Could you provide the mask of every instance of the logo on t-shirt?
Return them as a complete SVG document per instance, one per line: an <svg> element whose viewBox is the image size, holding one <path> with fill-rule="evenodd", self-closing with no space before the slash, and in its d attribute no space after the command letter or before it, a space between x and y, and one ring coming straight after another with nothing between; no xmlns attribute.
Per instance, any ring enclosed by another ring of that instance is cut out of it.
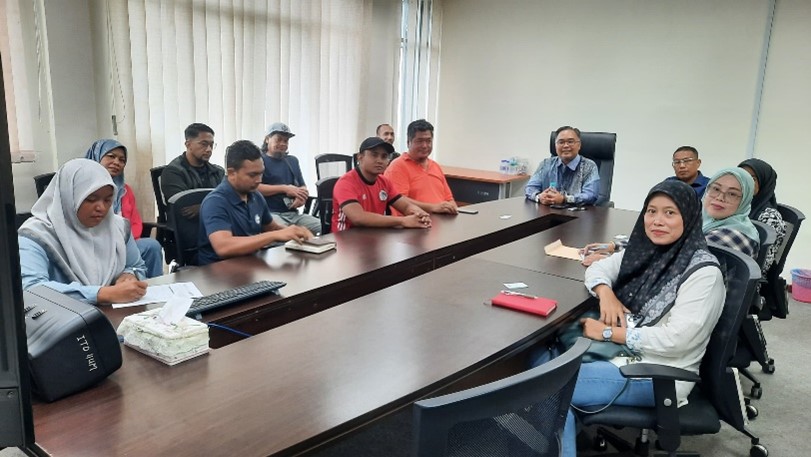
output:
<svg viewBox="0 0 811 457"><path fill-rule="evenodd" d="M380 202L381 201L386 201L387 199L387 194L385 190L380 190L379 195Z"/></svg>
<svg viewBox="0 0 811 457"><path fill-rule="evenodd" d="M258 226L261 222L261 218L259 214L256 214L255 217L255 222Z"/></svg>

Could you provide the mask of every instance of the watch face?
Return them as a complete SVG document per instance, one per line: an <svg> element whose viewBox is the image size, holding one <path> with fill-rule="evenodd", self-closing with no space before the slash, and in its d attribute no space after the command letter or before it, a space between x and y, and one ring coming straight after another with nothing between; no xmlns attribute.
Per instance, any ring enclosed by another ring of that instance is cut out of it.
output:
<svg viewBox="0 0 811 457"><path fill-rule="evenodd" d="M603 330L603 339L605 340L609 340L611 339L613 335L613 331L611 327L608 327Z"/></svg>

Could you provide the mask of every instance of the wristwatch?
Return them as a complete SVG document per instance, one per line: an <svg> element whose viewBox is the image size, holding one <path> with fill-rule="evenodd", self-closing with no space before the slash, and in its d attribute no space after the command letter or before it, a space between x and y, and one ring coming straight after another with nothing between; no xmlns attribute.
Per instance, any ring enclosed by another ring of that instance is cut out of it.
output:
<svg viewBox="0 0 811 457"><path fill-rule="evenodd" d="M605 327L602 333L603 339L603 341L608 342L612 341L611 340L613 335L613 331L612 327L608 326L609 327Z"/></svg>

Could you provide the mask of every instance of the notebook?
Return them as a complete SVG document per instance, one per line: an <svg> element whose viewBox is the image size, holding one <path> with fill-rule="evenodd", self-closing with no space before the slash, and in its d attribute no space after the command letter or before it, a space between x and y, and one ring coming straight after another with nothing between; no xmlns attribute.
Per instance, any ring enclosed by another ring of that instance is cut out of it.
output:
<svg viewBox="0 0 811 457"><path fill-rule="evenodd" d="M494 305L513 309L529 313L540 315L545 317L555 310L557 302L549 298L539 297L530 298L526 296L516 295L509 295L502 293L493 298L490 302Z"/></svg>
<svg viewBox="0 0 811 457"><path fill-rule="evenodd" d="M288 249L319 254L336 248L336 243L331 240L318 237L314 237L301 243L295 240L291 240L285 243L285 248Z"/></svg>

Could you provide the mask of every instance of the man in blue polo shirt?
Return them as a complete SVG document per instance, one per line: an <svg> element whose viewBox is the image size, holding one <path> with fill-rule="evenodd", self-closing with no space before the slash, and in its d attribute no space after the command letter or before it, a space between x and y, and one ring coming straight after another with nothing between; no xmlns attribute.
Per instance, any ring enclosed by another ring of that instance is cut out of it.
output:
<svg viewBox="0 0 811 457"><path fill-rule="evenodd" d="M226 179L203 200L200 210L200 232L198 244L198 264L205 265L226 258L251 254L263 247L275 242L283 242L293 239L300 241L311 238L313 234L305 228L293 225L284 228L274 222L264 198L257 190L262 178L264 165L259 147L249 141L240 139L226 149Z"/></svg>

